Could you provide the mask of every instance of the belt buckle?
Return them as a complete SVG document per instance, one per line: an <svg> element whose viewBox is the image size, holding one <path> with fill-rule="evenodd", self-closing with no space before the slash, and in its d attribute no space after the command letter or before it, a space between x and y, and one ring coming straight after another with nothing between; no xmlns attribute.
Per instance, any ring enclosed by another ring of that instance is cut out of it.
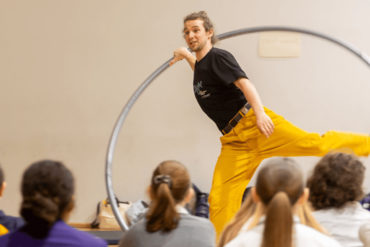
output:
<svg viewBox="0 0 370 247"><path fill-rule="evenodd" d="M228 123L222 131L221 131L224 135L230 132L239 122L247 113L251 107L249 103L246 103L236 114ZM238 118L237 120L235 119Z"/></svg>

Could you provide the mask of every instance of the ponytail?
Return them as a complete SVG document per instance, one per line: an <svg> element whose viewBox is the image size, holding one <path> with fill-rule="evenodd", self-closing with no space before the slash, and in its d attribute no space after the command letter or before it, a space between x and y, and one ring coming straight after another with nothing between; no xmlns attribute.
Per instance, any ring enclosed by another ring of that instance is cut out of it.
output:
<svg viewBox="0 0 370 247"><path fill-rule="evenodd" d="M169 232L177 227L180 219L180 215L177 211L176 206L178 203L182 202L188 192L191 185L189 174L185 166L177 161L169 160L161 162L153 172L150 188L152 202L150 204L149 209L146 215L146 230L149 232L153 232L160 231Z"/></svg>
<svg viewBox="0 0 370 247"><path fill-rule="evenodd" d="M297 213L300 219L301 223L312 227L321 232L325 232L315 219L311 216L310 209L306 202L302 205L297 203L304 192L303 177L301 172L293 160L286 158L276 158L270 160L258 173L255 189L256 195L259 197L254 206L252 204L247 207L243 206L234 219L226 228L220 239L218 247L221 247L234 238L240 231L249 230L256 226L260 221L261 215L265 215L264 229L261 247L293 247L293 228L294 224L293 217L293 207L297 207ZM244 224L248 221L248 225Z"/></svg>
<svg viewBox="0 0 370 247"><path fill-rule="evenodd" d="M273 197L268 204L266 210L266 215L265 226L263 234L263 238L261 247L292 247L293 221L293 217L292 206L290 200L288 196L285 192L277 192Z"/></svg>
<svg viewBox="0 0 370 247"><path fill-rule="evenodd" d="M162 183L157 187L156 195L152 201L146 216L147 221L146 230L149 232L155 232L161 230L167 232L172 230L176 228L178 224L180 217L176 210L176 204L173 198L168 184Z"/></svg>
<svg viewBox="0 0 370 247"><path fill-rule="evenodd" d="M45 197L38 193L37 192L34 196L30 197L24 198L21 205L20 214L28 224L26 227L26 231L32 236L36 238L41 238L45 237L56 220L60 217L60 213L57 204L50 198Z"/></svg>
<svg viewBox="0 0 370 247"><path fill-rule="evenodd" d="M58 206L51 198L45 197L39 193L35 193L35 195L31 197L27 197L23 199L21 206L21 214L24 219L28 222L32 222L31 218L38 219L38 221L43 221L46 225L51 225L58 219L60 215L59 211Z"/></svg>

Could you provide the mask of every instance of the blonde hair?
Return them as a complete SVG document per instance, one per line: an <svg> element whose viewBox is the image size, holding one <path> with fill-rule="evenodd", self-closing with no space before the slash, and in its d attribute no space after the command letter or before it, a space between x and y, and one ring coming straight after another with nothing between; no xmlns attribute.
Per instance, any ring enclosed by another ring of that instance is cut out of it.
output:
<svg viewBox="0 0 370 247"><path fill-rule="evenodd" d="M293 160L285 158L280 158L269 161L260 171L257 178L256 188L256 192L260 198L262 203L255 204L249 194L241 208L230 223L225 228L220 238L217 246L222 247L237 236L244 226L248 221L247 231L257 225L262 215L266 215L265 226L262 241L262 247L290 247L294 244L292 242L293 228L293 206L301 196L304 190L303 179L302 174ZM297 205L297 213L301 223L311 227L325 234L326 232L313 217L309 205L305 203L301 205Z"/></svg>
<svg viewBox="0 0 370 247"><path fill-rule="evenodd" d="M256 205L253 201L251 196L249 192L244 201L241 208L230 222L225 228L220 237L216 246L221 247L225 245L230 241L236 237L245 223L254 215L256 209Z"/></svg>

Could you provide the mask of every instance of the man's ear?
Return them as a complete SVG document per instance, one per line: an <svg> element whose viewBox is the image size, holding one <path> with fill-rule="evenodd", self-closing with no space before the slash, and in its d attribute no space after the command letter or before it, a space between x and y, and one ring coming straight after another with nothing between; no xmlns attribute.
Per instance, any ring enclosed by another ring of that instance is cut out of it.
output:
<svg viewBox="0 0 370 247"><path fill-rule="evenodd" d="M256 191L256 187L252 187L251 189L251 193L252 199L254 202L255 203L259 203L261 200Z"/></svg>
<svg viewBox="0 0 370 247"><path fill-rule="evenodd" d="M7 185L5 181L3 181L2 185L1 183L0 192L0 197L3 196L4 191Z"/></svg>
<svg viewBox="0 0 370 247"><path fill-rule="evenodd" d="M211 38L212 40L212 36L216 35L214 34L214 30L212 29L211 28L208 32L210 40Z"/></svg>

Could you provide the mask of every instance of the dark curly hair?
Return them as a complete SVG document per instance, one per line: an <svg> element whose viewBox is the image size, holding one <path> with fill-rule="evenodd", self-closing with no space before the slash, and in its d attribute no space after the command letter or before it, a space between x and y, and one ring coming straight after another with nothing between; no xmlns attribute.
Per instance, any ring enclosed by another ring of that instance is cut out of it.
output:
<svg viewBox="0 0 370 247"><path fill-rule="evenodd" d="M359 161L357 157L353 155L339 152L334 153L329 153L321 159L315 167L313 173L307 182L307 186L310 190L309 200L312 204L312 205L316 210L328 208L341 208L348 202L359 200L363 195L362 182L363 184L365 168L361 161Z"/></svg>
<svg viewBox="0 0 370 247"><path fill-rule="evenodd" d="M61 162L48 160L44 160L32 164L26 170L23 175L21 188L23 200L22 201L20 212L27 224L24 230L32 236L38 238L42 238L46 236L50 228L57 220L62 219L62 215L73 208L74 179L72 174L69 169L64 166Z"/></svg>

